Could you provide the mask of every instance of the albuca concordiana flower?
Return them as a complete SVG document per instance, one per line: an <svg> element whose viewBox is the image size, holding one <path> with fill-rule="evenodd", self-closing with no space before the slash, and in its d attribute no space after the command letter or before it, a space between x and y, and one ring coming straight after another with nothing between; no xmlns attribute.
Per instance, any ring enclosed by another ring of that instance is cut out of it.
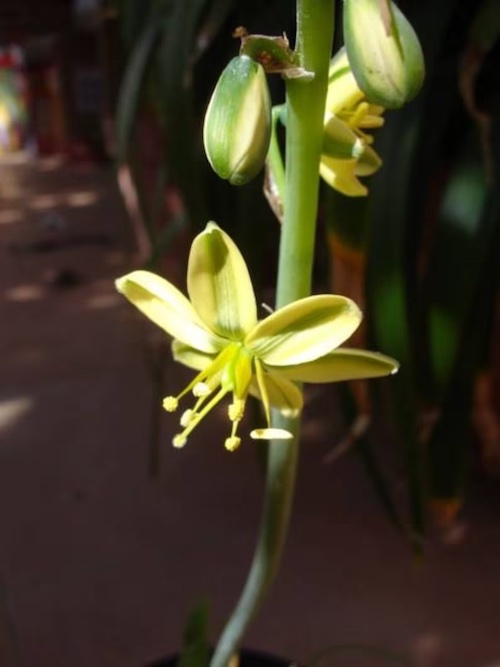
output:
<svg viewBox="0 0 500 667"><path fill-rule="evenodd" d="M374 140L369 131L381 127L384 123L384 107L368 103L363 92L359 87L353 74L348 60L346 51L343 47L331 61L329 72L329 80L324 119L324 139L320 167L320 175L330 186L348 196L364 196L368 194L368 188L357 178L373 174L382 166L382 161L372 146Z"/></svg>
<svg viewBox="0 0 500 667"><path fill-rule="evenodd" d="M166 411L175 412L182 397L191 392L194 396L194 406L184 411L180 420L182 431L173 438L174 447L182 447L190 434L203 418L227 394L233 394L227 411L232 429L224 444L228 450L235 450L241 441L236 431L244 413L246 399L250 393L263 402L268 427L251 431L251 438L277 439L293 437L288 431L270 427L270 408L275 408L288 415L298 414L303 404L302 394L293 382L328 382L388 375L397 371L397 361L380 354L354 349L337 349L358 327L362 316L356 304L345 297L334 295L318 295L299 300L258 321L255 296L246 264L234 241L211 221L192 243L188 266L187 285L190 301L173 285L156 274L141 270L135 271L117 280L117 288L126 298L150 319L173 337L173 353L176 360L200 372L179 395L165 397L163 404Z"/></svg>

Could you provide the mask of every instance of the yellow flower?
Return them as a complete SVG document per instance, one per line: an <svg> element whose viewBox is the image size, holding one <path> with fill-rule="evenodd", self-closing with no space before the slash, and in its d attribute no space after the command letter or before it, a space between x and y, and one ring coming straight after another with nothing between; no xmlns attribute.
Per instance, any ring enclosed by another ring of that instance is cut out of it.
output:
<svg viewBox="0 0 500 667"><path fill-rule="evenodd" d="M383 116L384 108L367 102L352 73L345 49L341 49L332 60L329 73L329 81L324 120L324 140L320 168L321 177L332 187L349 196L365 196L369 191L361 182L358 177L371 175L380 168L382 161L372 146L373 138L369 131L382 126L384 122Z"/></svg>
<svg viewBox="0 0 500 667"><path fill-rule="evenodd" d="M241 440L236 432L243 416L248 395L253 394L263 402L267 425L249 433L253 439L286 439L293 436L287 430L270 428L270 407L290 415L297 414L303 407L302 393L293 382L328 382L388 375L397 371L397 362L381 354L352 349L337 349L358 327L362 316L357 306L350 299L335 295L317 295L296 301L259 321L254 292L246 264L234 241L211 221L193 241L188 262L187 286L190 300L166 280L150 272L137 270L117 280L117 288L126 298L149 318L173 337L174 359L200 372L177 396L167 396L162 403L167 411L175 412L181 399L191 392L194 397L194 405L182 413L180 421L182 429L173 439L174 446L182 447L190 434L208 412L228 394L233 396L227 411L232 430L224 443L228 450L236 450Z"/></svg>

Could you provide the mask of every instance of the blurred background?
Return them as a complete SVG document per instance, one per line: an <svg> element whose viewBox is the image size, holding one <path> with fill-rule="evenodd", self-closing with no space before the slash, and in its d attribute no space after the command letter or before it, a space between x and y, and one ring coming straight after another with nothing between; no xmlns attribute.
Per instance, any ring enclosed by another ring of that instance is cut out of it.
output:
<svg viewBox="0 0 500 667"><path fill-rule="evenodd" d="M211 604L211 637L216 638L243 585L259 521L265 451L248 442L231 456L223 449L225 410L212 414L181 452L169 445L176 425L161 409L161 396L179 391L191 374L171 362L168 341L115 292L113 279L139 266L155 270L185 290L185 269L191 238L213 218L236 239L250 266L260 301L272 306L280 226L263 195L263 174L247 186L233 188L212 174L202 150L201 127L206 104L221 71L239 47L231 33L240 25L255 33L295 36L293 0L54 0L42 6L33 0L18 0L0 8L0 261L2 320L0 336L0 667L139 667L179 649L186 614L204 598ZM314 292L334 291L354 297L365 310L365 323L353 342L392 355L402 363L400 373L390 380L306 389L303 442L295 510L282 571L248 637L246 645L310 665L364 666L406 664L421 667L498 667L500 663L500 347L499 343L500 171L500 7L497 0L409 0L399 3L421 38L427 66L427 80L419 97L402 111L388 113L374 143L385 167L368 180L369 197L352 200L321 186ZM283 82L277 76L269 80L274 103L283 102Z"/></svg>

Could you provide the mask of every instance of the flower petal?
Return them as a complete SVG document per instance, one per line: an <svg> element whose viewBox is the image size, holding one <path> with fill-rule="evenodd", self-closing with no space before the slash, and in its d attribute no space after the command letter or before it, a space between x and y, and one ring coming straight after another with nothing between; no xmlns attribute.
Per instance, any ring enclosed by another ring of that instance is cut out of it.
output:
<svg viewBox="0 0 500 667"><path fill-rule="evenodd" d="M320 175L326 182L331 187L348 196L367 196L368 190L358 179L355 174L355 170L357 161L355 159L347 160L341 160L322 155L320 165Z"/></svg>
<svg viewBox="0 0 500 667"><path fill-rule="evenodd" d="M358 159L363 153L366 144L346 123L338 117L327 112L324 121L324 131L322 151L323 155L334 159L341 160Z"/></svg>
<svg viewBox="0 0 500 667"><path fill-rule="evenodd" d="M349 108L355 105L363 99L364 95L360 89L352 73L344 46L337 53L331 61L329 71L328 89L325 109L333 114L338 113L344 109Z"/></svg>
<svg viewBox="0 0 500 667"><path fill-rule="evenodd" d="M267 398L270 406L279 410L283 413L289 416L295 416L303 408L303 398L302 393L295 384L286 377L279 374L265 371L259 379L265 386L261 387L258 381L253 380L250 386L250 393L263 402L263 392L267 392Z"/></svg>
<svg viewBox="0 0 500 667"><path fill-rule="evenodd" d="M172 343L172 355L174 360L188 367L198 371L204 370L207 366L211 364L217 355L213 354L202 352L178 340L174 340Z"/></svg>
<svg viewBox="0 0 500 667"><path fill-rule="evenodd" d="M380 377L396 373L400 365L396 360L382 354L358 349L341 348L331 352L323 357L307 363L291 366L279 366L279 372L291 380L310 383L324 383L358 379Z"/></svg>
<svg viewBox="0 0 500 667"><path fill-rule="evenodd" d="M373 148L369 145L365 145L362 153L358 159L354 171L357 176L365 176L374 174L379 170L382 165L382 160Z"/></svg>
<svg viewBox="0 0 500 667"><path fill-rule="evenodd" d="M199 317L186 297L173 285L158 275L147 271L138 270L119 278L116 282L116 287L132 304L157 325L173 337L203 352L212 353L219 351L224 343L216 334L209 330Z"/></svg>
<svg viewBox="0 0 500 667"><path fill-rule="evenodd" d="M287 366L309 362L328 353L349 338L359 325L362 318L361 312L355 303L348 298L336 295L316 295L299 300L275 312L257 324L245 340L245 345L268 366Z"/></svg>
<svg viewBox="0 0 500 667"><path fill-rule="evenodd" d="M193 307L209 329L230 340L241 340L244 336L257 322L257 312L254 292L246 264L236 245L215 223L209 221L205 230L196 237L192 243L188 267L188 291Z"/></svg>

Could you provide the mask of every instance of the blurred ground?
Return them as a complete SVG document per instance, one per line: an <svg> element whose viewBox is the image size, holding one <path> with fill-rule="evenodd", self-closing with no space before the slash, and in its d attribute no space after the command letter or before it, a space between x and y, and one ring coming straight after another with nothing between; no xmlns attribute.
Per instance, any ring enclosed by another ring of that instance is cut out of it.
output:
<svg viewBox="0 0 500 667"><path fill-rule="evenodd" d="M213 600L213 636L236 600L248 566L259 516L262 479L250 442L231 456L221 447L225 426L216 414L180 452L168 445L175 426L171 416L164 414L161 477L155 481L148 477L147 435L152 393L144 342L156 333L114 291L112 279L131 268L127 259L128 229L111 169L62 165L51 159L32 164L13 158L0 164L0 262L2 314L0 332L0 667L142 667L150 660L177 650L186 611L203 596ZM247 645L303 661L329 646L345 646L323 664L344 667L392 664L388 658L355 652L351 645L370 645L406 654L420 667L500 667L500 494L496 483L476 480L464 517L465 541L450 546L431 545L424 563L415 564L404 541L388 525L354 456L346 456L330 467L321 461L335 442L331 411L319 394L310 392L295 513L283 568L268 601L248 636ZM169 365L166 382L172 391L190 374Z"/></svg>

